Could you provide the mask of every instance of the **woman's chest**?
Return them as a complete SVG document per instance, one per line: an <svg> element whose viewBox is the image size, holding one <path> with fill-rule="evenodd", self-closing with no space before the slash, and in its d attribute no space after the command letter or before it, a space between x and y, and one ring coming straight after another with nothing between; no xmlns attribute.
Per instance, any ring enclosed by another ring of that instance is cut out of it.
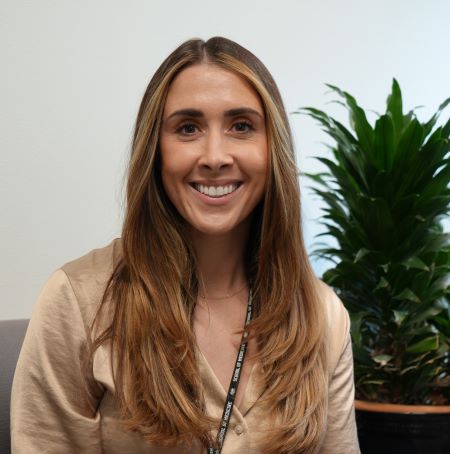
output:
<svg viewBox="0 0 450 454"><path fill-rule="evenodd" d="M218 320L211 317L207 321L196 318L194 322L194 331L198 347L213 375L220 384L226 394L227 394L232 377L239 373L239 384L235 399L235 405L239 406L242 401L253 366L255 362L254 358L257 351L257 344L255 339L250 339L246 344L244 351L241 350L242 336L240 331L243 327L243 323L227 323L223 320ZM239 364L236 363L239 356Z"/></svg>

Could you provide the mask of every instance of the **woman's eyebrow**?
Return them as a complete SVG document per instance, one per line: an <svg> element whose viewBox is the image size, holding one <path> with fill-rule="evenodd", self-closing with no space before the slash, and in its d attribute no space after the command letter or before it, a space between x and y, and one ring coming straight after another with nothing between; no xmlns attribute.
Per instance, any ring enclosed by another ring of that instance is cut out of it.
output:
<svg viewBox="0 0 450 454"><path fill-rule="evenodd" d="M235 108L225 111L224 114L225 117L230 117L247 114L253 114L259 116L262 120L264 117L261 113L256 110L252 108L246 107L238 107L240 108ZM174 112L165 119L168 120L176 116L183 116L196 117L196 118L205 116L203 112L199 110L191 108L187 108L185 109L181 109Z"/></svg>
<svg viewBox="0 0 450 454"><path fill-rule="evenodd" d="M239 108L232 109L225 111L224 115L227 117L240 116L238 115L253 114L259 116L262 120L264 117L261 113L256 110L252 108L246 107L241 107Z"/></svg>
<svg viewBox="0 0 450 454"><path fill-rule="evenodd" d="M171 119L172 117L179 116L199 117L205 116L204 115L202 111L190 108L187 108L185 109L178 110L169 115L166 119L167 120Z"/></svg>

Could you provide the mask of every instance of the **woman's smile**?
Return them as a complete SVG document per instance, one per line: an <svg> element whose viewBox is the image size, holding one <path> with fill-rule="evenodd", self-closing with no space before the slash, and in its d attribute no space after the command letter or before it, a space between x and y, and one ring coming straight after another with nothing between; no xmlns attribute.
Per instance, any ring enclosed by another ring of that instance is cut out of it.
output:
<svg viewBox="0 0 450 454"><path fill-rule="evenodd" d="M195 192L195 197L203 203L210 206L218 206L222 207L227 205L233 203L234 199L239 196L239 191L242 186L242 183L233 183L216 185L195 183L191 185Z"/></svg>
<svg viewBox="0 0 450 454"><path fill-rule="evenodd" d="M197 190L197 191L210 197L216 198L220 198L232 193L240 186L236 183L225 184L217 185L211 185L195 183L191 185Z"/></svg>

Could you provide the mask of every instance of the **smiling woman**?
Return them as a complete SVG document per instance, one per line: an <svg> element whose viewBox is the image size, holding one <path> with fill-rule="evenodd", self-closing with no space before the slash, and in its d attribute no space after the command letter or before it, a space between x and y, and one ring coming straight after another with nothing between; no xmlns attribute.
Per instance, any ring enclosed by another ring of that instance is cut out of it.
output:
<svg viewBox="0 0 450 454"><path fill-rule="evenodd" d="M263 64L249 51L228 39L217 37L206 41L189 39L170 54L151 79L138 112L128 173L126 213L121 238L61 267L50 278L41 293L24 342L15 375L12 399L12 447L14 453L129 453L290 454L299 453L354 454L359 452L353 411L353 374L348 315L334 292L314 276L304 246L301 229L299 188L293 147L286 113L277 86Z"/></svg>

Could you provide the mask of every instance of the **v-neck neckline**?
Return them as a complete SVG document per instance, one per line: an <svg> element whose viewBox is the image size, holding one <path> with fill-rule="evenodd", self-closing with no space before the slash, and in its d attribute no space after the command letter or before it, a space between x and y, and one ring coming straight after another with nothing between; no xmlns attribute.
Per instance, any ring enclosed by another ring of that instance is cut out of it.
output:
<svg viewBox="0 0 450 454"><path fill-rule="evenodd" d="M258 389L257 382L255 375L259 372L259 362L255 361L251 367L247 382L243 392L241 401L239 405L235 404L234 408L239 414L243 418L255 403L263 391ZM204 396L206 397L219 398L221 402L217 402L222 412L223 405L226 399L227 393L222 384L219 380L208 360L198 346L196 348L199 360L204 366L205 371L208 376L201 378L205 378L213 385L211 391L214 391L215 396Z"/></svg>

